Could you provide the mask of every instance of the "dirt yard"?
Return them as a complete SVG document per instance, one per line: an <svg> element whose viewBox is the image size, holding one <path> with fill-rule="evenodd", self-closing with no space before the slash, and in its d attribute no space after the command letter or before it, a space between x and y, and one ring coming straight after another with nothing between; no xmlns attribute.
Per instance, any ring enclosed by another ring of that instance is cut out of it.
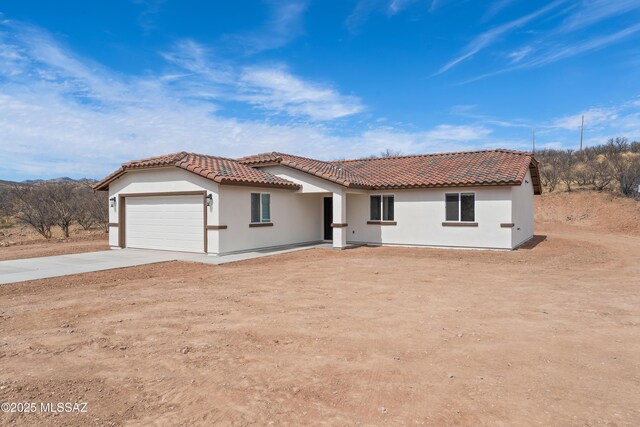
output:
<svg viewBox="0 0 640 427"><path fill-rule="evenodd" d="M87 402L87 414L0 414L1 425L352 425L583 425L640 426L640 262L640 234L597 230L595 220L582 226L540 221L535 243L515 252L441 250L402 248L362 248L344 251L311 250L220 266L172 263L0 286L0 402Z"/></svg>
<svg viewBox="0 0 640 427"><path fill-rule="evenodd" d="M72 225L70 238L64 238L61 232L56 226L53 237L48 241L28 226L16 224L0 227L0 261L7 260L59 255L105 250L109 250L107 235L102 228L96 227L85 231L77 225Z"/></svg>

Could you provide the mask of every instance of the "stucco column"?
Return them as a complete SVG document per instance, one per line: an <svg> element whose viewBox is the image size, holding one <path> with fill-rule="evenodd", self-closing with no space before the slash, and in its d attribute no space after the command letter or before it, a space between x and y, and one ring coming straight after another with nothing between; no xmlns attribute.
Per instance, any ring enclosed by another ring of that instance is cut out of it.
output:
<svg viewBox="0 0 640 427"><path fill-rule="evenodd" d="M346 193L342 189L338 192L333 192L333 221L332 225L333 229L333 247L342 249L346 247L347 226L346 219Z"/></svg>

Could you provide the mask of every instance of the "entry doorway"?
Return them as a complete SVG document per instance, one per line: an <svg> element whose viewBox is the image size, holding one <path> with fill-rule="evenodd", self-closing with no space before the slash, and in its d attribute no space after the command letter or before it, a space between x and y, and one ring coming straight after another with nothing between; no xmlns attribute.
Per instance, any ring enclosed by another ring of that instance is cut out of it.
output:
<svg viewBox="0 0 640 427"><path fill-rule="evenodd" d="M325 197L323 200L323 222L324 240L332 240L333 234L333 230L331 226L333 219L333 201L332 197Z"/></svg>

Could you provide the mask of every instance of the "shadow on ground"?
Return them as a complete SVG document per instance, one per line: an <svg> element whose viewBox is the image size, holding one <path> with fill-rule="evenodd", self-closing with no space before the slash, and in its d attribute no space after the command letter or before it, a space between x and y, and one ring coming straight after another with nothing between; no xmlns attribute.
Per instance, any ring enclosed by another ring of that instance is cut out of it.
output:
<svg viewBox="0 0 640 427"><path fill-rule="evenodd" d="M541 243L547 240L547 235L534 235L533 238L517 248L516 250L520 250L523 249L528 250L533 249Z"/></svg>

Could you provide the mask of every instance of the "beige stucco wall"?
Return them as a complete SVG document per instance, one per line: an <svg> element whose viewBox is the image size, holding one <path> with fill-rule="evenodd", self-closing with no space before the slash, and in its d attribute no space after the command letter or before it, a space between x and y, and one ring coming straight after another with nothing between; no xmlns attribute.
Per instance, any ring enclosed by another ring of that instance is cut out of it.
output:
<svg viewBox="0 0 640 427"><path fill-rule="evenodd" d="M308 173L284 166L267 166L260 169L264 171L283 178L301 185L302 187L299 191L303 193L330 193L342 191L342 186L318 177Z"/></svg>
<svg viewBox="0 0 640 427"><path fill-rule="evenodd" d="M469 188L425 189L370 192L370 194L394 194L395 225L366 224L369 217L369 194L347 194L347 241L403 245L418 245L455 247L511 249L511 229L501 228L499 224L511 222L511 187L471 187ZM441 225L445 220L445 195L449 192L474 192L476 196L475 217L478 227L448 227Z"/></svg>
<svg viewBox="0 0 640 427"><path fill-rule="evenodd" d="M529 172L526 173L525 179L520 186L511 187L512 199L512 223L514 224L512 236L512 249L532 238L534 234L534 200L532 179Z"/></svg>
<svg viewBox="0 0 640 427"><path fill-rule="evenodd" d="M227 229L219 231L219 253L226 253L268 247L309 242L316 242L321 240L321 225L322 199L320 194L303 194L294 190L269 188L224 185L220 187L220 224L227 225ZM262 227L249 227L251 216L251 200L250 196L251 192L266 193L271 194L271 221L274 226Z"/></svg>

